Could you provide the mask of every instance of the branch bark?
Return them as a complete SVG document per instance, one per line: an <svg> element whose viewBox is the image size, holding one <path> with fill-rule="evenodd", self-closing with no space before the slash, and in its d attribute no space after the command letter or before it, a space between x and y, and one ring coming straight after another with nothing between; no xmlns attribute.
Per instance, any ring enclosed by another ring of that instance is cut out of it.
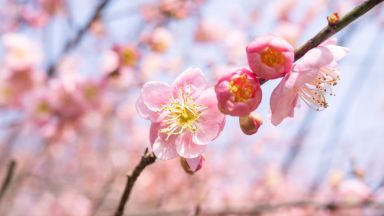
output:
<svg viewBox="0 0 384 216"><path fill-rule="evenodd" d="M0 190L0 201L1 201L11 182L14 175L14 171L16 166L16 162L15 160L11 160L8 165L6 174L1 187Z"/></svg>
<svg viewBox="0 0 384 216"><path fill-rule="evenodd" d="M151 152L149 153L147 148L142 156L140 161L136 166L133 171L132 174L127 176L127 180L125 188L121 198L117 209L114 215L117 216L121 216L123 215L125 206L129 198L132 189L137 179L143 170L148 166L152 164L156 161L156 156Z"/></svg>

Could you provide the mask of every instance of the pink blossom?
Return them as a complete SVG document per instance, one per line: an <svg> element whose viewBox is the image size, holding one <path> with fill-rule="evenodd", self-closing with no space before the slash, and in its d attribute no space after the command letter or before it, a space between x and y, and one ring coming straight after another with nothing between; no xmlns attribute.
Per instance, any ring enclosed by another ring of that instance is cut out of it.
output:
<svg viewBox="0 0 384 216"><path fill-rule="evenodd" d="M25 95L26 95L39 85L42 84L45 78L44 74L39 71L26 69L22 70L6 70L0 71L2 77L0 77L0 105L17 107L21 105L21 101Z"/></svg>
<svg viewBox="0 0 384 216"><path fill-rule="evenodd" d="M359 179L347 179L341 183L337 189L336 200L340 202L353 203L357 203L368 200L371 197L372 193L371 189L362 181Z"/></svg>
<svg viewBox="0 0 384 216"><path fill-rule="evenodd" d="M117 54L119 57L119 66L122 67L133 67L137 66L138 63L140 58L140 54L139 51L136 46L132 45L115 45L113 48L113 49Z"/></svg>
<svg viewBox="0 0 384 216"><path fill-rule="evenodd" d="M260 84L258 80L252 72L245 68L237 69L234 72L227 74L220 78L215 86L215 89L218 101L218 106L221 112L228 115L237 116L243 116L247 115L251 112L257 108L261 101L262 95Z"/></svg>
<svg viewBox="0 0 384 216"><path fill-rule="evenodd" d="M159 159L171 159L179 155L185 158L194 158L199 156L205 151L206 145L217 137L222 130L225 124L225 116L218 110L216 97L213 88L208 88L208 84L201 70L196 68L191 68L184 71L170 86L166 83L157 81L147 82L143 87L139 98L136 105L139 115L152 121L150 132L150 142L152 146L152 150Z"/></svg>
<svg viewBox="0 0 384 216"><path fill-rule="evenodd" d="M163 53L167 51L173 42L173 37L171 33L168 29L162 27L158 27L160 28L155 29L150 36L147 37L147 41L151 49L156 52Z"/></svg>
<svg viewBox="0 0 384 216"><path fill-rule="evenodd" d="M7 67L12 70L25 70L25 69L38 66L42 62L43 56L42 52L40 47L23 34L13 33L9 33L2 36L2 41L4 45L5 49L5 55L4 60Z"/></svg>
<svg viewBox="0 0 384 216"><path fill-rule="evenodd" d="M294 65L291 73L286 75L284 78L274 90L271 96L270 104L271 108L271 116L272 124L277 125L281 123L284 118L289 117L293 117L295 108L299 97L308 105L315 110L321 110L328 107L325 94L333 95L331 87L337 84L339 78L339 74L337 61L344 57L348 51L347 48L335 45L337 40L328 40L319 46L309 51L298 63Z"/></svg>
<svg viewBox="0 0 384 216"><path fill-rule="evenodd" d="M62 80L58 79L56 80L51 80L50 85L49 91L51 91L50 98L50 102L54 110L56 115L61 119L68 121L74 121L78 120L82 116L83 116L85 111L85 107L83 95L78 94L77 90L76 85L69 85Z"/></svg>
<svg viewBox="0 0 384 216"><path fill-rule="evenodd" d="M279 37L271 35L266 36L258 37L247 46L246 51L247 51L248 63L253 72L257 76L266 79L273 79L278 78L283 76L291 70L292 65L294 58L294 48L285 40Z"/></svg>
<svg viewBox="0 0 384 216"><path fill-rule="evenodd" d="M24 98L23 103L25 109L27 114L28 118L38 125L43 125L50 121L52 117L54 114L54 110L50 101L50 94L49 96L50 91L47 91L47 88L43 87L39 89L38 89L31 93L28 97Z"/></svg>

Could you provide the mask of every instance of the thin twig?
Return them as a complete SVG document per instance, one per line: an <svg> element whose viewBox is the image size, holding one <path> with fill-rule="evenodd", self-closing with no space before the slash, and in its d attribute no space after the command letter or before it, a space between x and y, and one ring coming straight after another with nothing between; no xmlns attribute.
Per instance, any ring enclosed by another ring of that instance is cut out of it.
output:
<svg viewBox="0 0 384 216"><path fill-rule="evenodd" d="M68 52L79 44L94 22L99 19L103 11L106 7L111 1L112 0L100 0L100 1L94 12L84 26L80 28L73 38L68 41L65 45L63 50L60 54L57 60L52 64L50 66L48 69L48 76L50 77L55 75L57 65L62 57Z"/></svg>
<svg viewBox="0 0 384 216"><path fill-rule="evenodd" d="M122 216L124 212L125 205L129 198L132 189L137 179L141 173L147 166L152 164L156 161L156 157L152 152L148 153L148 149L146 149L140 161L136 166L133 171L132 174L127 176L127 180L125 188L121 198L117 209L114 215L117 216Z"/></svg>
<svg viewBox="0 0 384 216"><path fill-rule="evenodd" d="M1 201L11 182L14 175L15 168L16 166L16 162L15 160L11 160L8 165L6 175L1 186L0 191L0 201Z"/></svg>
<svg viewBox="0 0 384 216"><path fill-rule="evenodd" d="M384 1L384 0L367 0L352 10L337 22L336 24L332 25L328 25L312 38L309 40L295 52L295 60L297 60L301 58L306 53L311 49L317 46L327 39L329 38L338 32L358 18L367 12L380 3Z"/></svg>
<svg viewBox="0 0 384 216"><path fill-rule="evenodd" d="M384 0L368 0L353 9L343 17L335 24L329 25L329 24L313 37L310 39L303 45L295 51L295 61L299 60L302 57L311 49L316 47L326 40L328 39L351 23L358 18L366 13L373 8L379 4L384 1ZM268 81L264 79L260 78L259 80L261 85Z"/></svg>

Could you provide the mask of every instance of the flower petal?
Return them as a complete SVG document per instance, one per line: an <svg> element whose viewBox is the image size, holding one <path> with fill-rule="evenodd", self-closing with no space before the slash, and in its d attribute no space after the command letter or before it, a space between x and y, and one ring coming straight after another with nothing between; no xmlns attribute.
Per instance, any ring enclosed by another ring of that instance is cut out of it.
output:
<svg viewBox="0 0 384 216"><path fill-rule="evenodd" d="M200 69L198 68L188 68L176 79L172 85L173 93L175 97L180 93L180 89L188 93L191 97L196 98L201 92L207 88L208 83L204 75Z"/></svg>
<svg viewBox="0 0 384 216"><path fill-rule="evenodd" d="M185 158L193 158L197 157L202 154L205 150L206 146L204 145L198 145L193 142L192 138L192 134L188 132L178 135L175 142L176 144L176 150L179 155Z"/></svg>
<svg viewBox="0 0 384 216"><path fill-rule="evenodd" d="M222 131L225 124L225 115L220 112L217 106L217 99L214 92L213 88L210 88L205 91L202 94L197 100L196 102L206 108L202 112L198 124L198 129L193 136L193 142L199 145L204 145L210 142L216 138L220 133Z"/></svg>
<svg viewBox="0 0 384 216"><path fill-rule="evenodd" d="M160 110L162 104L166 104L168 102L169 98L172 94L171 89L169 85L163 82L155 81L150 81L152 82L147 82L142 88L140 97L142 98L143 102L147 107L150 110L155 112Z"/></svg>
<svg viewBox="0 0 384 216"><path fill-rule="evenodd" d="M333 55L329 49L325 47L317 47L308 51L296 64L296 69L302 71L307 70L311 70L315 68L319 68L330 64L334 59Z"/></svg>
<svg viewBox="0 0 384 216"><path fill-rule="evenodd" d="M286 83L286 79L283 79L279 84L274 90L272 93L270 101L271 113L271 120L272 124L276 126L277 125L281 123L286 117L293 117L294 113L294 109L297 103L298 95L295 89L296 88L287 88Z"/></svg>
<svg viewBox="0 0 384 216"><path fill-rule="evenodd" d="M153 115L157 114L149 109L148 108L144 103L143 98L142 100L142 96L140 96L136 102L136 111L138 112L139 116L143 117L141 118L151 119L150 117Z"/></svg>
<svg viewBox="0 0 384 216"><path fill-rule="evenodd" d="M167 160L172 159L178 156L178 154L175 147L175 136L171 136L168 140L163 139L159 136L158 136L152 145L152 150L154 154L155 154L157 158L163 160Z"/></svg>
<svg viewBox="0 0 384 216"><path fill-rule="evenodd" d="M156 140L159 136L159 133L158 135L160 128L160 123L152 123L150 127L150 131L149 135L151 147L153 145Z"/></svg>

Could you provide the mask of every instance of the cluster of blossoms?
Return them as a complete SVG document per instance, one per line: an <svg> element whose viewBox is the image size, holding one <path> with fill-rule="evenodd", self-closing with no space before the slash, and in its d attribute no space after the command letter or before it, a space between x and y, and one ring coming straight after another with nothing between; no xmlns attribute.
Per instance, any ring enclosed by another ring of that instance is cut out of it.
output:
<svg viewBox="0 0 384 216"><path fill-rule="evenodd" d="M306 53L298 62L294 63L295 54L293 46L288 42L277 36L270 35L257 38L248 45L246 49L250 69L244 68L239 68L219 78L214 88L210 89L200 69L188 69L180 75L172 85L161 82L149 82L144 85L137 103L137 110L142 117L151 120L150 141L154 153L160 159L170 159L180 155L183 167L190 173L198 170L201 166L206 145L217 137L223 129L225 122L225 115L235 116L239 117L240 127L244 133L250 135L256 133L262 123L262 117L255 111L261 102L262 98L261 82L284 77L272 93L270 101L271 113L271 121L273 125L279 125L286 117L293 117L295 108L300 98L313 109L321 110L327 107L326 94L333 95L331 87L335 85L339 79L337 61L346 55L348 49L336 45L335 39L328 40Z"/></svg>
<svg viewBox="0 0 384 216"><path fill-rule="evenodd" d="M1 67L0 80L0 108L13 109L21 111L26 118L38 128L43 137L52 140L56 140L60 138L64 129L71 128L76 128L80 123L85 114L99 109L103 100L103 90L105 86L106 79L96 79L77 76L69 77L60 76L48 79L40 68L43 59L43 55L39 46L23 34L13 33L2 35L2 43L5 49L5 54L0 63Z"/></svg>

